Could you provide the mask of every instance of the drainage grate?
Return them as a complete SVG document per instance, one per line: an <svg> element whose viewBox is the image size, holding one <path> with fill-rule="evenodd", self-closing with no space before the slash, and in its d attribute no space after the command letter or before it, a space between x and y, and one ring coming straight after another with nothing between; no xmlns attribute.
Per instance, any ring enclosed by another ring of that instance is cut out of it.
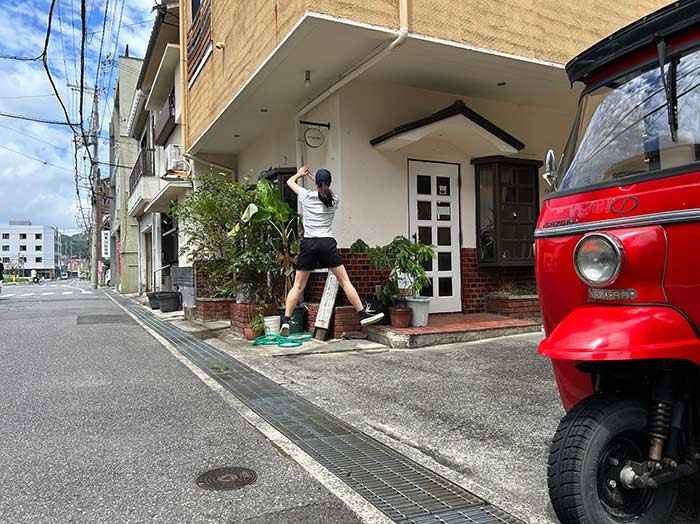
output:
<svg viewBox="0 0 700 524"><path fill-rule="evenodd" d="M247 468L233 467L226 467L212 470L203 473L197 478L196 483L200 488L210 490L228 490L239 489L256 481L258 475L252 470Z"/></svg>
<svg viewBox="0 0 700 524"><path fill-rule="evenodd" d="M131 317L125 314L97 314L93 315L77 315L77 325L90 325L99 324L122 323L135 323Z"/></svg>
<svg viewBox="0 0 700 524"><path fill-rule="evenodd" d="M403 524L524 524L520 520L392 449L288 390L225 353L203 342L116 295L110 294L147 325L171 343L180 352L264 419L395 522Z"/></svg>

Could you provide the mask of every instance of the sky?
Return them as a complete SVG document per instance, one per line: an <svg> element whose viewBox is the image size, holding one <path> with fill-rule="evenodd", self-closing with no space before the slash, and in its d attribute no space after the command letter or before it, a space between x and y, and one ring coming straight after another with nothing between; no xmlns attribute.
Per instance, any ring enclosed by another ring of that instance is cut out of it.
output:
<svg viewBox="0 0 700 524"><path fill-rule="evenodd" d="M81 2L85 3L87 18L85 57L85 91L83 106L84 126L88 130L92 99L92 91L97 83L100 100L101 139L99 143L99 161L109 162L109 122L111 117L112 97L117 75L115 56L124 55L125 45L129 46L129 56L143 57L152 27L154 0L56 0L48 51L48 64L61 98L67 106L72 122L78 122L79 91L67 84L78 85L80 81ZM53 125L0 116L0 225L13 219L30 220L35 224L54 226L71 234L83 229L76 191L73 133L68 126ZM0 112L54 121L65 121L65 117L40 61L21 61L1 58L5 56L35 57L41 53L46 35L50 0L3 0L3 13L0 25ZM89 163L83 150L79 149L78 160L79 182L82 204L87 217L90 209L87 181ZM97 67L102 42L101 72L98 80ZM103 178L109 171L109 166L101 166ZM105 9L107 13L104 34Z"/></svg>

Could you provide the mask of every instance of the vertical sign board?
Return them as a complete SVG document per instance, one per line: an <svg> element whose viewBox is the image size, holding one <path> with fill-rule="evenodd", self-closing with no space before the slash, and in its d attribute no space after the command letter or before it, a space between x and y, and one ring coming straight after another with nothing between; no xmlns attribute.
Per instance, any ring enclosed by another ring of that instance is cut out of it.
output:
<svg viewBox="0 0 700 524"><path fill-rule="evenodd" d="M324 340L332 318L336 297L339 285L335 276L329 271L323 294L319 307L315 322L316 331L315 338Z"/></svg>
<svg viewBox="0 0 700 524"><path fill-rule="evenodd" d="M105 259L110 258L110 230L101 230L102 238L102 258Z"/></svg>

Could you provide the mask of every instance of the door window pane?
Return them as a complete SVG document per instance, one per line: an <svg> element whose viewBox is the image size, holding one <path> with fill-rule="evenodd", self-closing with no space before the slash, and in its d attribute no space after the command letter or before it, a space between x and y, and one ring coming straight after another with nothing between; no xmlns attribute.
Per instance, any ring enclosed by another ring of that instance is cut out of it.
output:
<svg viewBox="0 0 700 524"><path fill-rule="evenodd" d="M434 295L433 285L432 280L431 281L430 285L426 287L421 290L419 295L425 297L433 297Z"/></svg>
<svg viewBox="0 0 700 524"><path fill-rule="evenodd" d="M429 272L433 270L433 259L430 259L428 260L420 263L425 271Z"/></svg>
<svg viewBox="0 0 700 524"><path fill-rule="evenodd" d="M418 227L418 242L423 244L430 245L432 244L432 227Z"/></svg>
<svg viewBox="0 0 700 524"><path fill-rule="evenodd" d="M418 201L417 206L417 216L418 220L431 220L432 213L431 212L431 202Z"/></svg>
<svg viewBox="0 0 700 524"><path fill-rule="evenodd" d="M438 280L439 296L442 297L451 296L453 295L452 290L452 277L440 277Z"/></svg>
<svg viewBox="0 0 700 524"><path fill-rule="evenodd" d="M451 228L447 227L439 227L437 237L438 235L438 246L451 246Z"/></svg>
<svg viewBox="0 0 700 524"><path fill-rule="evenodd" d="M451 221L451 204L448 202L437 202L437 221Z"/></svg>
<svg viewBox="0 0 700 524"><path fill-rule="evenodd" d="M437 195L442 196L450 196L450 178L446 177L436 177L437 185Z"/></svg>
<svg viewBox="0 0 700 524"><path fill-rule="evenodd" d="M432 193L431 182L431 177L424 175L417 175L417 194L429 195Z"/></svg>
<svg viewBox="0 0 700 524"><path fill-rule="evenodd" d="M452 271L452 254L448 252L439 252L438 255L438 271Z"/></svg>

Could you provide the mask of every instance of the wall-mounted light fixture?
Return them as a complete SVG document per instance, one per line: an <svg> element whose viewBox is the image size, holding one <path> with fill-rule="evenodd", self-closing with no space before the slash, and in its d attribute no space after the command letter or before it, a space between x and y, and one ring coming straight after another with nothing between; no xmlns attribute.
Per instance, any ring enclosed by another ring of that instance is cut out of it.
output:
<svg viewBox="0 0 700 524"><path fill-rule="evenodd" d="M305 75L304 86L308 88L312 87L311 74L310 70L305 70Z"/></svg>

